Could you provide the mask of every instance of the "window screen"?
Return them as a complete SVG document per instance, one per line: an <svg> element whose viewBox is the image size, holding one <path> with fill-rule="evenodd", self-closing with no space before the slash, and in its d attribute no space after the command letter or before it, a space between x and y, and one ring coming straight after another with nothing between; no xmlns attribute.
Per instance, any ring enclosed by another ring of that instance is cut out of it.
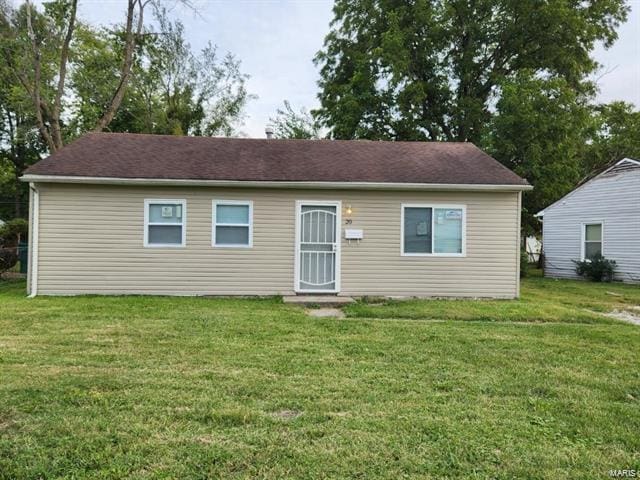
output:
<svg viewBox="0 0 640 480"><path fill-rule="evenodd" d="M463 232L464 210L460 208L406 206L403 210L403 254L463 254Z"/></svg>
<svg viewBox="0 0 640 480"><path fill-rule="evenodd" d="M252 207L250 202L232 202L218 201L214 203L214 246L231 246L246 247L251 246L252 239L251 237Z"/></svg>
<svg viewBox="0 0 640 480"><path fill-rule="evenodd" d="M184 246L185 241L184 222L185 201L159 201L147 200L145 203L146 212L145 213L146 222L145 227L145 246Z"/></svg>
<svg viewBox="0 0 640 480"><path fill-rule="evenodd" d="M404 211L404 253L432 253L432 208L406 207Z"/></svg>
<svg viewBox="0 0 640 480"><path fill-rule="evenodd" d="M584 258L587 259L602 255L602 224L588 224L583 227L585 228L584 237L585 241L584 246Z"/></svg>

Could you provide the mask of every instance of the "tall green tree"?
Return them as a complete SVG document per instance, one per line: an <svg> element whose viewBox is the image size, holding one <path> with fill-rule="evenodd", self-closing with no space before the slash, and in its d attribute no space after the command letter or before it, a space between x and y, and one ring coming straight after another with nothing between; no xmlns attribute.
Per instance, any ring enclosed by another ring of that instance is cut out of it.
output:
<svg viewBox="0 0 640 480"><path fill-rule="evenodd" d="M284 106L277 109L275 117L270 118L270 122L274 129L275 138L286 139L316 139L320 138L320 127L309 112L304 107L298 111L294 110L289 101L284 99Z"/></svg>
<svg viewBox="0 0 640 480"><path fill-rule="evenodd" d="M47 148L42 144L36 124L33 106L29 98L25 97L22 87L10 68L6 63L0 62L0 218L4 220L25 216L27 212L28 186L20 182L19 178L25 168L40 159L40 154Z"/></svg>
<svg viewBox="0 0 640 480"><path fill-rule="evenodd" d="M640 159L640 112L631 104L619 101L600 105L594 107L594 121L595 127L591 135L587 140L587 149L584 160L585 175L591 176L606 167L626 157Z"/></svg>
<svg viewBox="0 0 640 480"><path fill-rule="evenodd" d="M542 2L538 0L336 0L332 28L315 60L321 69L320 92L321 108L314 112L335 138L367 138L371 139L479 141L484 128L491 119L491 106L499 96L499 85L524 69L563 78L571 88L579 89L583 78L595 69L596 63L589 55L596 41L610 46L617 37L616 27L626 19L628 9L623 0L556 0Z"/></svg>
<svg viewBox="0 0 640 480"><path fill-rule="evenodd" d="M489 152L498 160L534 185L534 190L524 195L522 216L524 233L532 233L540 230L540 223L532 216L573 189L584 175L584 165L583 160L587 146L585 140L591 133L593 128L592 109L590 105L591 96L579 93L562 77L543 78L537 77L530 72L524 72L503 84L501 97L496 106L496 112L484 142Z"/></svg>
<svg viewBox="0 0 640 480"><path fill-rule="evenodd" d="M171 21L164 9L159 8L155 11L158 27L157 31L150 29L144 33L139 43L129 88L109 128L113 131L186 135L234 135L241 121L246 103L254 97L247 92L246 83L248 76L241 71L240 62L232 54L220 55L216 46L210 43L200 52L194 52L185 38L184 26L178 21ZM98 38L88 34L80 53L79 67L72 74L72 83L78 94L74 104L77 114L75 120L80 130L90 128L110 98L117 77L119 44L123 41L118 31L102 30ZM94 84L97 76L105 80L99 85Z"/></svg>
<svg viewBox="0 0 640 480"><path fill-rule="evenodd" d="M54 0L44 3L42 12L35 8L28 0L14 10L5 1L0 8L0 24L2 28L2 51L5 62L12 70L32 102L37 127L50 152L54 152L62 147L70 136L65 130L64 120L65 112L65 99L72 96L67 87L67 72L74 69L76 31L80 23L77 17L77 0ZM127 10L123 30L123 48L120 55L120 65L117 82L108 102L92 129L97 132L105 129L113 119L125 95L134 62L134 52L144 29L144 11L151 0L127 0Z"/></svg>
<svg viewBox="0 0 640 480"><path fill-rule="evenodd" d="M42 153L46 148L42 143L34 121L33 114L30 103L22 101L22 97L16 94L19 88L3 81L3 86L0 90L0 218L4 220L12 218L24 217L27 213L28 195L28 186L19 180L25 168L39 160ZM2 78L0 73L0 80L7 80Z"/></svg>
<svg viewBox="0 0 640 480"><path fill-rule="evenodd" d="M69 88L73 94L68 105L68 121L67 130L74 136L93 130L110 101L119 82L119 73L123 38L122 31L118 28L94 28L84 25L79 25L76 32L74 67L69 79ZM132 67L132 73L127 89L118 109L106 129L112 131L136 132L145 130L146 121L144 92L138 91L137 82L149 43L154 41L153 36L146 32L140 36L137 44Z"/></svg>
<svg viewBox="0 0 640 480"><path fill-rule="evenodd" d="M166 133L200 135L233 135L238 122L242 117L244 108L248 100L254 97L246 90L246 82L249 77L240 71L240 62L232 54L220 55L216 46L209 42L199 54L194 54L190 46L185 40L183 23L177 21L171 22L165 10L159 10L156 15L160 31L149 59L150 68L148 73L158 79L158 93L163 110L158 127Z"/></svg>

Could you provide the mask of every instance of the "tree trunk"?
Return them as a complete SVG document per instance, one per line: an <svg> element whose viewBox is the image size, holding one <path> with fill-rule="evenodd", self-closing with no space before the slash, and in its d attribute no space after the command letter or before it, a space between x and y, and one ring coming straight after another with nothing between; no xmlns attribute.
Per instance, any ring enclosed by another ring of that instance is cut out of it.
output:
<svg viewBox="0 0 640 480"><path fill-rule="evenodd" d="M22 183L20 180L21 172L20 174L16 169L15 174L15 182L14 205L14 214L15 218L21 218L22 214L21 195Z"/></svg>
<svg viewBox="0 0 640 480"><path fill-rule="evenodd" d="M40 50L35 33L33 29L31 14L31 4L29 0L26 0L27 24L28 34L32 44L34 59L34 84L31 94L34 105L34 107L38 129L43 139L49 147L51 153L55 152L59 146L55 142L53 138L50 134L44 122L41 105L42 103L40 93L41 69L41 61ZM25 88L27 88L28 83L25 83Z"/></svg>
<svg viewBox="0 0 640 480"><path fill-rule="evenodd" d="M125 45L124 59L122 64L119 84L103 116L99 119L93 132L100 132L106 128L113 119L125 95L130 77L133 64L133 56L137 41L142 33L144 8L150 0L128 0L128 4L126 24ZM133 29L135 8L138 4L138 15L136 29L135 33Z"/></svg>
<svg viewBox="0 0 640 480"><path fill-rule="evenodd" d="M60 149L63 145L63 140L60 122L60 117L62 101L62 97L64 94L64 89L69 53L69 49L75 26L77 6L77 0L72 0L69 23L61 51L58 80L58 83L51 115L50 123L53 140Z"/></svg>

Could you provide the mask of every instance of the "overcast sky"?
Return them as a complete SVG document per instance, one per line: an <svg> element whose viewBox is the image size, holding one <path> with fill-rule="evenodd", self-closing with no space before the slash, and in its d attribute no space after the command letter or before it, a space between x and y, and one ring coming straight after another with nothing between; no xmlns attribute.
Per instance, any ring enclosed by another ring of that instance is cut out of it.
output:
<svg viewBox="0 0 640 480"><path fill-rule="evenodd" d="M259 97L248 104L245 124L241 130L252 137L263 137L265 125L285 99L289 99L296 110L300 107L313 108L317 106L317 70L312 61L313 56L321 48L331 20L332 1L322 0L194 0L198 14L180 7L173 8L172 13L184 23L188 40L195 49L201 49L209 40L218 45L221 51L229 51L242 61L242 70L251 76L248 86L249 91ZM599 75L600 101L625 100L640 106L640 0L630 0L632 10L627 22L619 30L619 39L609 51L598 47L593 55L604 66ZM80 0L79 15L83 20L96 24L110 24L124 21L124 2L120 0Z"/></svg>

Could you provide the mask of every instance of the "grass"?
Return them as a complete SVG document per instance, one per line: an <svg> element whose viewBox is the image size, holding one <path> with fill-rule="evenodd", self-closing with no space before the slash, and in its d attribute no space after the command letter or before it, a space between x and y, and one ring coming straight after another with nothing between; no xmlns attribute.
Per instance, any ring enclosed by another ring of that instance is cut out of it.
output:
<svg viewBox="0 0 640 480"><path fill-rule="evenodd" d="M347 315L356 318L436 319L490 321L531 322L611 323L617 321L601 315L616 310L623 310L640 305L640 286L619 283L596 283L548 279L542 277L540 271L534 270L529 278L522 281L520 301L502 300L389 300L378 303L374 301L362 301L345 308Z"/></svg>
<svg viewBox="0 0 640 480"><path fill-rule="evenodd" d="M561 282L535 278L525 281L522 302L466 302L416 301L376 306L361 304L349 308L350 315L400 317L404 320L357 318L341 320L308 318L302 310L273 299L251 300L149 297L24 298L23 283L0 284L0 478L189 478L608 478L609 469L640 469L640 328L594 314L585 318L581 309L600 312L637 303L638 287ZM441 318L487 319L504 321L423 321L441 313ZM543 301L540 318L535 317L536 299Z"/></svg>

